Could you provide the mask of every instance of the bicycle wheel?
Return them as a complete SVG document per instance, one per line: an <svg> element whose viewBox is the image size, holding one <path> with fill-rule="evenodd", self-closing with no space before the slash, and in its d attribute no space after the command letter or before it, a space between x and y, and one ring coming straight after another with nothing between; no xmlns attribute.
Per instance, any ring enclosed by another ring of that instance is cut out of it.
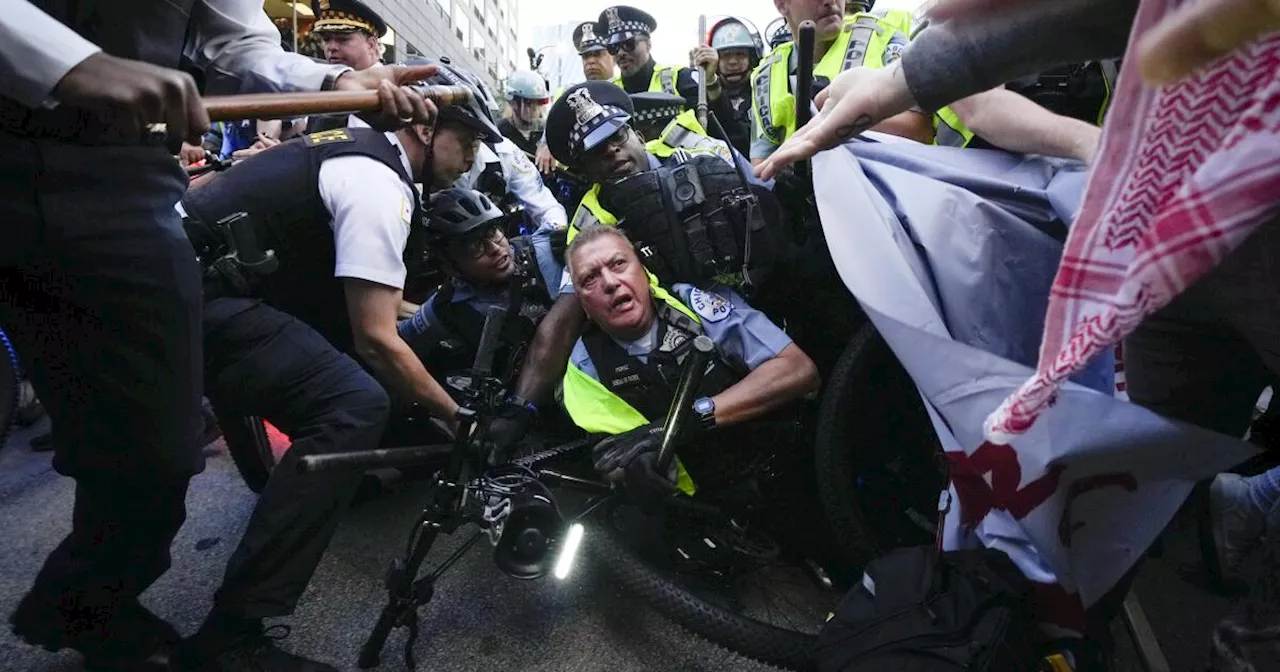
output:
<svg viewBox="0 0 1280 672"><path fill-rule="evenodd" d="M819 495L836 544L855 573L886 549L931 543L936 532L937 502L946 478L939 445L914 383L870 322L854 335L834 367L821 403L815 441L815 462Z"/></svg>
<svg viewBox="0 0 1280 672"><path fill-rule="evenodd" d="M667 510L658 516L624 502L596 516L600 523L590 534L589 548L622 586L689 631L713 643L750 658L788 669L808 669L818 632L844 592L832 585L824 585L809 562L789 549L771 529L729 519L718 520L693 513Z"/></svg>
<svg viewBox="0 0 1280 672"><path fill-rule="evenodd" d="M9 436L17 409L18 397L18 365L16 353L4 331L0 328L0 448L3 448Z"/></svg>
<svg viewBox="0 0 1280 672"><path fill-rule="evenodd" d="M280 458L290 447L288 437L268 426L261 418L253 416L228 416L217 414L227 448L243 479L252 492L261 493Z"/></svg>

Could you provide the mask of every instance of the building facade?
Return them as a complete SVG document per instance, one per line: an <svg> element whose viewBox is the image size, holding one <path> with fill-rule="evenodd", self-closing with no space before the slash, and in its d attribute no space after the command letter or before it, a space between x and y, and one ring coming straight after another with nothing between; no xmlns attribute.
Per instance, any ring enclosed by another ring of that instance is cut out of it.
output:
<svg viewBox="0 0 1280 672"><path fill-rule="evenodd" d="M517 49L518 34L519 0L365 0L389 25L388 35L382 39L387 48L386 62L396 62L419 56L435 58L446 56L455 64L478 75L490 85L495 96L502 98L505 82L511 72L519 68L522 56Z"/></svg>

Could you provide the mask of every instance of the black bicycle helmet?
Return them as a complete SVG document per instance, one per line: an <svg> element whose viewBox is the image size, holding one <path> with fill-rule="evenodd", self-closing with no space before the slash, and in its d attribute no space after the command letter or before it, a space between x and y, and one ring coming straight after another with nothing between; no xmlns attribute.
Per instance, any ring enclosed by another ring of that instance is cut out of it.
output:
<svg viewBox="0 0 1280 672"><path fill-rule="evenodd" d="M426 228L434 242L439 243L449 239L464 236L483 229L504 216L503 211L487 196L473 189L453 187L437 191L430 196L426 217Z"/></svg>
<svg viewBox="0 0 1280 672"><path fill-rule="evenodd" d="M440 68L437 74L422 81L423 85L459 85L468 87L472 92L472 100L464 105L457 105L439 108L439 119L458 122L473 128L481 133L483 141L490 144L501 142L502 136L494 122L490 111L492 96L482 82L472 74L458 68L447 61L427 58L415 58L404 63L411 66L428 65L436 65Z"/></svg>

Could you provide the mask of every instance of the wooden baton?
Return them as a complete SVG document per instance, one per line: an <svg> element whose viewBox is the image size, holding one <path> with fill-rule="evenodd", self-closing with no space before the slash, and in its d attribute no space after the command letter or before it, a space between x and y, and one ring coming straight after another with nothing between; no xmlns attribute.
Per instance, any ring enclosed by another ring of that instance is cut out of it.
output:
<svg viewBox="0 0 1280 672"><path fill-rule="evenodd" d="M204 97L203 102L210 120L214 122L247 119L280 119L313 115L376 112L381 108L377 92L373 90L359 91L333 91L290 93L248 94ZM464 86L427 86L414 88L438 107L446 107L466 104L471 101L472 95L470 89Z"/></svg>

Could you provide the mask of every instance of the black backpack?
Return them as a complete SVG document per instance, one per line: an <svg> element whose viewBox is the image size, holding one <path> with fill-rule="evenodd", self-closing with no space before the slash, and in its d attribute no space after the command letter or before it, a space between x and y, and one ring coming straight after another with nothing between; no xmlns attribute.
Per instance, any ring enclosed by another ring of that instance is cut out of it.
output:
<svg viewBox="0 0 1280 672"><path fill-rule="evenodd" d="M989 549L941 553L928 546L896 549L868 565L861 583L845 596L820 634L814 654L819 672L940 672L954 670L1005 672L1035 671L1040 662L1035 625L1027 603L1029 582L1005 554Z"/></svg>

